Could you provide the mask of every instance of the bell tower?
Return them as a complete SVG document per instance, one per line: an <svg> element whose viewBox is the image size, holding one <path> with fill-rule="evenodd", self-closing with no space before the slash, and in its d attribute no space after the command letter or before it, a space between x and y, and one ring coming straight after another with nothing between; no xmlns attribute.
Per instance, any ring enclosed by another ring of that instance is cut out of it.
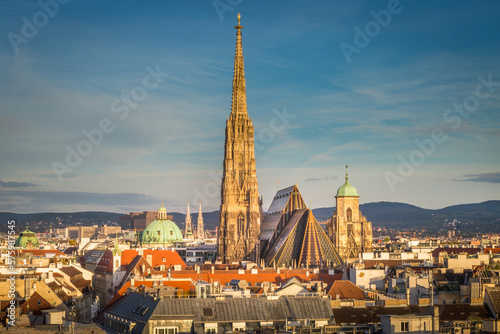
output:
<svg viewBox="0 0 500 334"><path fill-rule="evenodd" d="M244 63L242 47L242 36L241 31L243 27L240 23L241 14L238 14L238 21L236 37L236 45L232 91L232 103L231 112L226 123L223 174L221 189L221 202L218 233L218 256L223 263L237 262L243 260L257 261L259 257L258 249L261 218L256 171L254 144L254 128L247 112L246 93L246 85L244 71Z"/></svg>

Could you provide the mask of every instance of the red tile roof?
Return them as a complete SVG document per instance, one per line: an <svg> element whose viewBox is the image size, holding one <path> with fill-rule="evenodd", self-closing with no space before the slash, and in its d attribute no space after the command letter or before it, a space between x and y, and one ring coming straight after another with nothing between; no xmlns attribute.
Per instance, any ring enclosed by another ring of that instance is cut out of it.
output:
<svg viewBox="0 0 500 334"><path fill-rule="evenodd" d="M103 256L102 256L95 269L95 271L104 272L113 272L113 255L111 250L106 250Z"/></svg>
<svg viewBox="0 0 500 334"><path fill-rule="evenodd" d="M351 282L346 280L338 280L333 283L331 288L328 293L334 300L338 294L340 299L357 300L364 300L365 296L364 291Z"/></svg>
<svg viewBox="0 0 500 334"><path fill-rule="evenodd" d="M465 253L469 255L473 255L479 253L477 252L481 252L480 248L471 247L467 248L458 247L460 248L444 247L440 247L435 249L431 252L433 257L438 257L439 253L456 254L461 254Z"/></svg>
<svg viewBox="0 0 500 334"><path fill-rule="evenodd" d="M378 266L382 268L382 269L386 267L394 267L401 266L403 262L401 259L372 259L368 260L363 260L366 269L376 268Z"/></svg>
<svg viewBox="0 0 500 334"><path fill-rule="evenodd" d="M492 255L493 254L495 254L500 253L500 248L491 248L489 247L484 249L484 254L489 254L491 250Z"/></svg>
<svg viewBox="0 0 500 334"><path fill-rule="evenodd" d="M184 292L188 292L192 290L192 286L193 286L192 282L187 280L181 281L163 281L164 286L168 286L176 288ZM131 282L127 281L120 289L110 301L106 306L107 307L115 302L123 296L127 290L127 289L131 287ZM148 281L142 281L136 280L133 287L138 287L142 285L151 288L154 282L150 280Z"/></svg>
<svg viewBox="0 0 500 334"><path fill-rule="evenodd" d="M153 267L158 267L165 264L165 267L168 267L176 265L186 266L186 264L175 250L159 250L143 249L143 256L146 260L150 254L152 257L152 263L151 263ZM122 251L121 261L122 265L126 266L134 259L136 255L140 255L138 251L133 249Z"/></svg>
<svg viewBox="0 0 500 334"><path fill-rule="evenodd" d="M322 273L314 274L310 269L308 277L306 273L308 270L304 269L290 269L280 270L280 273L274 270L265 270L257 269L257 274L252 274L250 270L244 270L242 274L239 274L240 271L236 270L215 270L213 275L210 270L201 270L200 273L191 270L171 271L172 278L189 278L194 281L203 280L211 283L214 281L218 281L223 285L230 282L233 279L245 280L255 286L255 283L265 282L282 283L293 277L295 277L303 282L317 280L322 281L329 285L335 281L341 278L342 274L329 275L328 273Z"/></svg>

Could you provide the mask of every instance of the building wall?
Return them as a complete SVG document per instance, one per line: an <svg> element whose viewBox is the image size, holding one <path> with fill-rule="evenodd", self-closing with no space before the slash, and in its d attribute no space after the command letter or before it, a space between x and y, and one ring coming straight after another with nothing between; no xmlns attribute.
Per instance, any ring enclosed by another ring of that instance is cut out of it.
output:
<svg viewBox="0 0 500 334"><path fill-rule="evenodd" d="M188 334L192 333L193 321L192 319L181 320L177 320L171 319L173 320L149 320L144 329L142 334L155 334L155 328L160 327L160 328L165 327L178 327L178 334Z"/></svg>
<svg viewBox="0 0 500 334"><path fill-rule="evenodd" d="M362 269L350 268L350 281L357 286L363 289L375 289L378 291L385 291L385 284L384 280L385 276L385 272L384 269Z"/></svg>
<svg viewBox="0 0 500 334"><path fill-rule="evenodd" d="M93 283L95 294L99 299L100 307L101 310L104 309L105 305L110 301L114 294L107 291L112 287L113 281L113 273L95 273L93 279Z"/></svg>
<svg viewBox="0 0 500 334"><path fill-rule="evenodd" d="M413 315L387 315L381 316L381 328L383 334L387 334L404 333L413 334L432 333L433 322L434 320L431 315Z"/></svg>
<svg viewBox="0 0 500 334"><path fill-rule="evenodd" d="M447 269L452 269L454 272L459 273L463 272L464 270L471 269L482 264L489 264L489 254L478 254L477 257L470 257L466 254L458 254L456 258L449 258L445 261Z"/></svg>
<svg viewBox="0 0 500 334"><path fill-rule="evenodd" d="M100 233L101 233L107 236L107 235L112 234L116 234L121 232L121 227L119 226L106 226L106 225L100 227Z"/></svg>

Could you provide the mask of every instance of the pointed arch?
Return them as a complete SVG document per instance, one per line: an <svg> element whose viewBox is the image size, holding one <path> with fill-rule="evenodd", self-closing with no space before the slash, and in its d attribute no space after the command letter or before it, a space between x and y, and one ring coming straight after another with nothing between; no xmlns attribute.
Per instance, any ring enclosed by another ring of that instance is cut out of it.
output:
<svg viewBox="0 0 500 334"><path fill-rule="evenodd" d="M349 207L346 211L346 221L351 222L352 220L352 209Z"/></svg>
<svg viewBox="0 0 500 334"><path fill-rule="evenodd" d="M237 223L239 235L242 235L245 230L245 218L243 213L240 213L237 219Z"/></svg>

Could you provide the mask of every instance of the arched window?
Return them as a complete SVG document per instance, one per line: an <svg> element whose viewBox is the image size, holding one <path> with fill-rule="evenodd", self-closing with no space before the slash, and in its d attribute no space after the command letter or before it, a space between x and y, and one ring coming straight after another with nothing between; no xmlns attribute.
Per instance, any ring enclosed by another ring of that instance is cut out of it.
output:
<svg viewBox="0 0 500 334"><path fill-rule="evenodd" d="M352 221L352 212L351 208L348 208L346 212L346 217L347 221Z"/></svg>
<svg viewBox="0 0 500 334"><path fill-rule="evenodd" d="M238 234L243 234L244 228L244 217L243 213L239 213L241 214L238 217Z"/></svg>

